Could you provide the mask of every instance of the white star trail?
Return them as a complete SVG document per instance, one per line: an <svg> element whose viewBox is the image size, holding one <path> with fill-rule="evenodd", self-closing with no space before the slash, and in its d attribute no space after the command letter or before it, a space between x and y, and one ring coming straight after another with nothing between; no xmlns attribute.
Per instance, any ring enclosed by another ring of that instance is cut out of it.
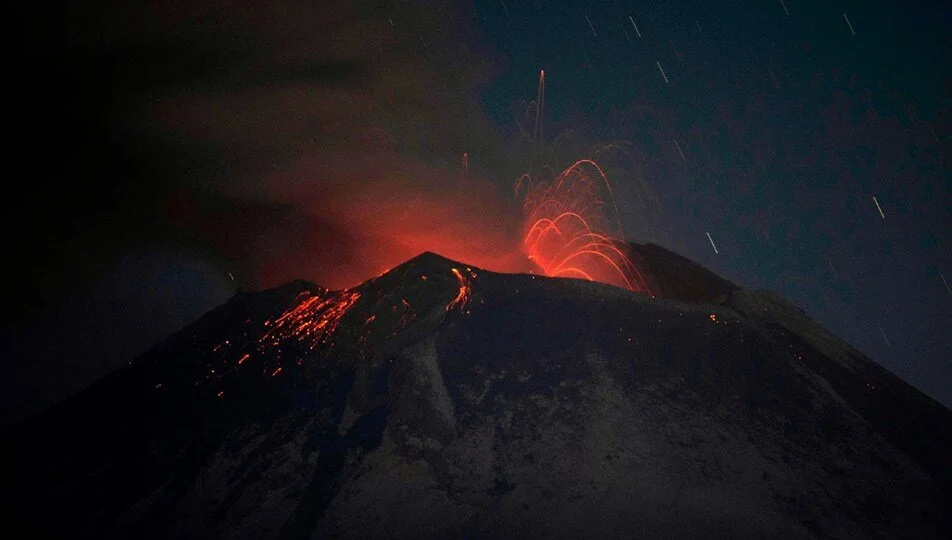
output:
<svg viewBox="0 0 952 540"><path fill-rule="evenodd" d="M596 32L590 19L588 15L586 13L585 18L592 32L594 37L598 37Z"/></svg>
<svg viewBox="0 0 952 540"><path fill-rule="evenodd" d="M946 280L943 274L940 272L939 274L942 281L946 288L949 295L952 295L952 289L950 289L949 285Z"/></svg>
<svg viewBox="0 0 952 540"><path fill-rule="evenodd" d="M856 34L846 14L844 13L843 12L843 16L845 20L848 25L851 32L854 37Z"/></svg>
<svg viewBox="0 0 952 540"><path fill-rule="evenodd" d="M874 195L872 198L882 219L886 219L883 212L878 201Z"/></svg>
<svg viewBox="0 0 952 540"><path fill-rule="evenodd" d="M656 63L666 83L669 83L664 71L660 64L660 61L656 61Z"/></svg>
<svg viewBox="0 0 952 540"><path fill-rule="evenodd" d="M783 8L783 9L788 16L790 15L785 4L783 0L780 0L780 3Z"/></svg>
<svg viewBox="0 0 952 540"><path fill-rule="evenodd" d="M719 252L716 247L712 238L709 232L706 232L706 234L716 254L719 254Z"/></svg>
<svg viewBox="0 0 952 540"><path fill-rule="evenodd" d="M629 19L635 30L640 40L642 36L632 16L629 16Z"/></svg>
<svg viewBox="0 0 952 540"><path fill-rule="evenodd" d="M673 141L682 159L682 161L686 162L686 160L677 140L673 138Z"/></svg>

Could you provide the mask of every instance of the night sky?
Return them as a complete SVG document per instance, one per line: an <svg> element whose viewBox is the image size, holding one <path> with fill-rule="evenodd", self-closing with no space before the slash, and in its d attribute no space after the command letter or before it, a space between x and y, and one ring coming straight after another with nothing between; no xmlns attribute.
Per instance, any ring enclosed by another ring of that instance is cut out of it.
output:
<svg viewBox="0 0 952 540"><path fill-rule="evenodd" d="M70 6L41 2L11 8L10 60L7 70L8 190L5 200L9 257L3 328L2 424L8 424L83 387L233 295L302 277L333 288L351 286L427 249L496 271L528 270L513 248L519 225L513 182L535 162L559 168L608 148L605 164L628 240L655 242L682 253L743 287L775 290L870 357L947 406L952 402L952 10L943 2L752 1L529 2L490 0L473 3L326 2L248 3L224 1L146 3L108 2ZM544 138L533 143L539 70L545 70Z"/></svg>

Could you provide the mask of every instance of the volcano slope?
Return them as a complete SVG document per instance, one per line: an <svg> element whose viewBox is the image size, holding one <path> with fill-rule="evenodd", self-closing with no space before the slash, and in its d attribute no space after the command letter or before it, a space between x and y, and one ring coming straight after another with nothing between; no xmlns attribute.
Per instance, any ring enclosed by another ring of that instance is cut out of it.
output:
<svg viewBox="0 0 952 540"><path fill-rule="evenodd" d="M353 289L334 293L302 281L258 293L240 294L100 382L4 435L2 443L7 524L36 537L428 537L432 536L627 537L637 536L950 537L952 414L813 323L800 310L766 293L746 291L657 246L640 246L639 255L654 267L657 291L680 300L647 297L593 282L490 273L427 253Z"/></svg>

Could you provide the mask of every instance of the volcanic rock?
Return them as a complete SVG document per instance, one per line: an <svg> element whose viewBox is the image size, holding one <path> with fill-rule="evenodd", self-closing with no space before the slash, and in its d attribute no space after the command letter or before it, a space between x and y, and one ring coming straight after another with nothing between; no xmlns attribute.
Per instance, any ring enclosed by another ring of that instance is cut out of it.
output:
<svg viewBox="0 0 952 540"><path fill-rule="evenodd" d="M302 281L262 292L240 294L85 391L4 434L2 444L7 524L36 537L154 538L279 537L284 538L482 536L563 537L952 537L952 414L810 320L801 310L766 292L747 291L658 246L634 246L642 264L654 277L655 298L588 281L492 273L427 253L353 289L333 292Z"/></svg>

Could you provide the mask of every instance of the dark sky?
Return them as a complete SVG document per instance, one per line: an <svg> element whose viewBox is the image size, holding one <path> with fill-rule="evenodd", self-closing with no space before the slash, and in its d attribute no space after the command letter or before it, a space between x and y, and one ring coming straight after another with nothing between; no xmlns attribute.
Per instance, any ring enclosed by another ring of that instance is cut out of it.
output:
<svg viewBox="0 0 952 540"><path fill-rule="evenodd" d="M952 98L952 8L944 2L753 1L459 2L237 2L233 1L141 3L103 1L67 7L45 1L10 9L8 85L9 193L5 199L12 275L4 314L2 416L4 424L76 391L229 297L237 288L256 289L303 277L331 287L351 286L427 249L495 270L521 269L510 248L519 223L512 185L533 159L531 136L539 70L546 70L544 157L554 167L564 166L610 143L626 149L624 164L607 166L628 239L657 242L689 256L744 287L774 289L875 360L948 406L952 404ZM462 153L469 154L467 175L461 174Z"/></svg>

